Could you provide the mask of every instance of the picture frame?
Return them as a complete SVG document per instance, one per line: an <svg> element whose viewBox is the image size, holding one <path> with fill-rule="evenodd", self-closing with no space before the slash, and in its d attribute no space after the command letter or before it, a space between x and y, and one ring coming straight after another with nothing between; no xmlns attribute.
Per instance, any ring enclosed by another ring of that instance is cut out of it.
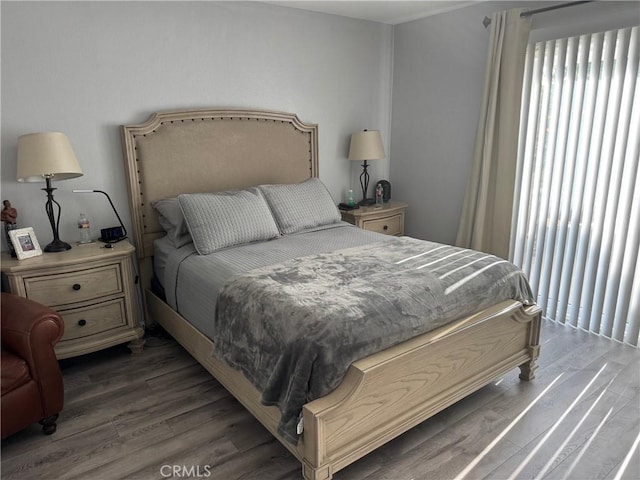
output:
<svg viewBox="0 0 640 480"><path fill-rule="evenodd" d="M29 258L41 255L43 253L35 235L34 231L32 227L27 227L8 231L9 233L10 239L14 247L18 260Z"/></svg>

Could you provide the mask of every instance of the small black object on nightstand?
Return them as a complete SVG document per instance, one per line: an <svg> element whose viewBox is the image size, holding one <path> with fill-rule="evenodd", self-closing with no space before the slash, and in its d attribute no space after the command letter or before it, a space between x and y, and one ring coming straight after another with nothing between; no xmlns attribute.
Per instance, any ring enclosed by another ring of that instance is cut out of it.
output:
<svg viewBox="0 0 640 480"><path fill-rule="evenodd" d="M356 209L360 208L358 204L351 206L345 203L340 203L337 207L341 210L347 210L347 211Z"/></svg>

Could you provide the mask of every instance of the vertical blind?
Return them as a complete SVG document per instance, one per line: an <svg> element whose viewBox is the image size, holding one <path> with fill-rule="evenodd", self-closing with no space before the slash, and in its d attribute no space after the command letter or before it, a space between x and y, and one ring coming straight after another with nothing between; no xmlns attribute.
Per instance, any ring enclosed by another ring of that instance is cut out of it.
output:
<svg viewBox="0 0 640 480"><path fill-rule="evenodd" d="M514 212L509 258L526 272L547 318L637 346L640 334L640 138L639 27L624 29L530 44L527 51L523 91Z"/></svg>

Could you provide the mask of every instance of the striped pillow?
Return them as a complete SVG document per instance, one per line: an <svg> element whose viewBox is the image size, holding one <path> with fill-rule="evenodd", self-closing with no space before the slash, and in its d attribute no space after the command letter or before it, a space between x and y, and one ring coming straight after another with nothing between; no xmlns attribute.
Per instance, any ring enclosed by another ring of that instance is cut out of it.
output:
<svg viewBox="0 0 640 480"><path fill-rule="evenodd" d="M264 196L268 204L282 234L290 234L311 228L336 223L341 220L341 216L329 192L320 179L316 178L311 178L297 184L263 185L258 187Z"/></svg>
<svg viewBox="0 0 640 480"><path fill-rule="evenodd" d="M183 194L177 196L196 250L201 255L207 255L223 248L252 242L269 240L279 236L278 229L270 210L260 192L254 189L253 191L222 192L218 193Z"/></svg>

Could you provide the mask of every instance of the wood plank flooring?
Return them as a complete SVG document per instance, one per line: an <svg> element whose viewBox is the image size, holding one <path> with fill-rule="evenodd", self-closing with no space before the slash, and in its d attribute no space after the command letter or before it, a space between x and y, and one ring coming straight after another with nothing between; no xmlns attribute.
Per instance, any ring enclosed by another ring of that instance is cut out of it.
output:
<svg viewBox="0 0 640 480"><path fill-rule="evenodd" d="M334 475L335 480L536 479L640 479L640 350L546 321L542 331L542 350L536 379L531 382L520 382L517 369ZM299 463L172 339L160 331L150 335L143 354L132 357L124 346L62 361L66 398L55 435L45 437L35 425L1 442L1 479L141 479L188 478L278 480L301 479ZM173 465L180 469L173 476Z"/></svg>

